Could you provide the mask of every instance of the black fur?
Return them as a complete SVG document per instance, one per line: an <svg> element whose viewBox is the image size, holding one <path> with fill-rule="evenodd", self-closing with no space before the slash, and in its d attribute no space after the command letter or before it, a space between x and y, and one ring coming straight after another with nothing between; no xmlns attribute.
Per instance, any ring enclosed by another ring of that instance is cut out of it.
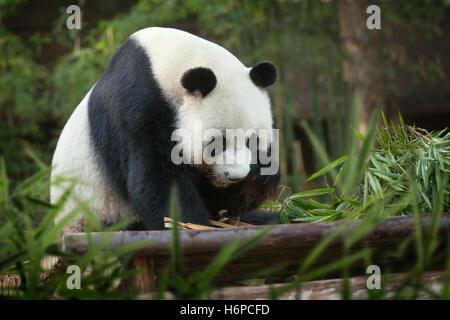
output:
<svg viewBox="0 0 450 320"><path fill-rule="evenodd" d="M190 168L184 165L176 166L171 160L170 155L174 144L171 140L171 134L175 127L176 111L163 95L162 91L152 74L152 68L148 58L143 49L130 38L121 47L112 58L104 73L93 89L89 101L89 113L90 133L100 166L104 169L104 173L120 196L129 201L147 229L164 229L163 217L169 214L169 196L171 184L176 183L183 190L190 190L181 194L183 220L208 225L208 213L203 207L198 192L190 184L186 177Z"/></svg>
<svg viewBox="0 0 450 320"><path fill-rule="evenodd" d="M215 87L217 83L217 80L215 75L211 69L202 67L191 69L185 72L182 77L181 82L182 86L186 89L191 93L195 92L196 90L200 91L203 97L210 93Z"/></svg>
<svg viewBox="0 0 450 320"><path fill-rule="evenodd" d="M265 61L267 62L263 62L259 63L252 68L250 72L250 77L253 82L258 86L263 88L271 85L276 81L277 77L277 70L275 66L270 62Z"/></svg>
<svg viewBox="0 0 450 320"><path fill-rule="evenodd" d="M271 211L253 211L243 215L240 219L241 222L243 222L255 225L281 224L280 216L276 213Z"/></svg>

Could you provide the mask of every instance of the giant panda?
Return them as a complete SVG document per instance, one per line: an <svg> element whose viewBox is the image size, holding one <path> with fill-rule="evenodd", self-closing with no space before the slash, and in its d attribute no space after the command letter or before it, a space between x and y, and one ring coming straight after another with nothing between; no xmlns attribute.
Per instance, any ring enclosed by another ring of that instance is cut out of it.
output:
<svg viewBox="0 0 450 320"><path fill-rule="evenodd" d="M263 201L275 194L280 180L280 168L272 175L261 175L261 161L233 164L175 164L171 156L178 141L173 141L173 132L181 129L188 133L192 132L195 122L205 128L216 128L225 136L225 129L272 129L273 123L270 99L265 88L276 82L277 70L271 62L262 62L249 68L223 47L187 32L170 28L150 27L136 32L129 37L113 56L100 79L93 86L71 115L58 140L52 163L51 202L55 204L63 197L71 180L62 178L74 178L78 181L69 200L65 202L57 222L75 210L84 200L105 226L126 220L130 221L129 230L160 230L164 228L164 217L169 214L171 187L176 186L182 221L206 225L224 211L230 216L247 216L252 221L251 214ZM66 229L66 233L84 231L83 215L79 214ZM248 144L238 150L229 150L228 142L224 140L223 153L249 152ZM259 150L269 154L273 136L265 139L266 144L258 144ZM186 138L181 145L180 156L185 157L193 155L183 148ZM207 147L211 141L200 141L201 148ZM256 221L261 213L254 215Z"/></svg>

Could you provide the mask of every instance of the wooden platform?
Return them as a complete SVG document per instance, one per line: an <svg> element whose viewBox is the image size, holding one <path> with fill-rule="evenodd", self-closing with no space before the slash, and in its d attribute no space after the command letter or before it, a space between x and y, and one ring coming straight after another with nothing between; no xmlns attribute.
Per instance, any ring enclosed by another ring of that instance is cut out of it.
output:
<svg viewBox="0 0 450 320"><path fill-rule="evenodd" d="M279 300L342 300L342 279L330 279L306 282L299 288L289 290L278 297ZM280 288L285 284L272 284L270 285L246 286L231 286L214 290L204 298L218 300L253 300L270 299L270 290L273 288ZM443 271L430 271L422 274L420 278L421 285L436 292L440 292L445 275ZM352 300L365 300L369 298L368 295L366 276L357 276L349 279L350 283ZM394 297L395 292L405 279L405 274L391 274L383 287L386 300ZM421 300L437 299L429 291L421 290L414 299ZM177 299L172 293L166 292L164 298L165 300ZM140 299L152 299L152 294L148 293L144 293L139 296Z"/></svg>
<svg viewBox="0 0 450 320"><path fill-rule="evenodd" d="M361 230L365 220L357 220L345 225L341 222L328 222L324 223L279 225L273 226L267 235L239 257L231 262L214 278L215 283L232 284L240 280L260 277L259 272L268 268L277 268L277 272L272 273L268 281L279 282L297 273L299 267L317 244L331 234L336 235L315 262L316 267L326 265L343 256L345 236L357 230ZM347 253L355 252L363 248L370 248L372 259L371 263L380 266L382 271L401 272L410 270L416 258L414 239L414 217L410 216L388 218L349 247ZM244 240L257 233L262 228L257 226L208 230L180 230L179 234L182 256L182 271L186 274L202 270L225 244L238 237ZM143 240L149 240L154 244L139 251L132 260L132 267L144 268L148 271L136 278L136 284L144 292L153 291L157 280L162 271L170 262L170 231L115 232L108 248L112 249L128 243ZM71 233L64 236L65 250L82 255L88 248L84 233ZM446 253L448 249L445 245L450 234L450 213L443 214L437 230L440 242L437 252ZM365 275L365 264L360 261L351 266L350 275ZM421 215L422 233L427 234L432 221L431 215ZM446 254L436 258L431 270L442 270L445 262ZM106 235L101 233L93 233L93 243L102 241ZM407 241L403 250L399 255L398 246L403 241ZM339 274L330 273L323 278L339 277Z"/></svg>

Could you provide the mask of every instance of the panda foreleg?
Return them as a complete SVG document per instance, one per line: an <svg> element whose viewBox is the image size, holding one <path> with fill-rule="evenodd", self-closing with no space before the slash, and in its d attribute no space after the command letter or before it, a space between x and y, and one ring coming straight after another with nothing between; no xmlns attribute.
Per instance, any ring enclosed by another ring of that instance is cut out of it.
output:
<svg viewBox="0 0 450 320"><path fill-rule="evenodd" d="M209 218L210 218L196 185L193 182L186 172L183 171L177 174L178 199L180 203L181 211L181 221L186 222L210 226Z"/></svg>
<svg viewBox="0 0 450 320"><path fill-rule="evenodd" d="M130 198L132 204L140 220L145 226L147 230L164 230L164 217L169 214L169 188L167 187L168 183L160 184L157 188L155 184L136 185L130 189L131 193Z"/></svg>
<svg viewBox="0 0 450 320"><path fill-rule="evenodd" d="M159 168L151 168L146 160L146 157L136 156L130 162L127 183L128 196L130 201L140 220L145 226L147 230L164 230L164 217L169 214L170 194L170 177L165 172Z"/></svg>

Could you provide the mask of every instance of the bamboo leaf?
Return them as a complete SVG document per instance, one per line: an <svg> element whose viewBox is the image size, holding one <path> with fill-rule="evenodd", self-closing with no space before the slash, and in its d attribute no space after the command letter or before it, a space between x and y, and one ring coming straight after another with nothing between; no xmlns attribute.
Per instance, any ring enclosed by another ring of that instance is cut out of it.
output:
<svg viewBox="0 0 450 320"><path fill-rule="evenodd" d="M331 205L320 203L312 200L308 200L301 198L292 199L293 202L301 207L305 209L333 209L333 206Z"/></svg>
<svg viewBox="0 0 450 320"><path fill-rule="evenodd" d="M331 163L327 165L315 173L306 180L309 181L314 179L320 176L322 176L343 163L347 160L348 156L344 155Z"/></svg>
<svg viewBox="0 0 450 320"><path fill-rule="evenodd" d="M333 192L336 190L333 188L324 188L320 189L315 189L296 193L290 196L290 199L294 199L301 198L317 196L334 193Z"/></svg>

